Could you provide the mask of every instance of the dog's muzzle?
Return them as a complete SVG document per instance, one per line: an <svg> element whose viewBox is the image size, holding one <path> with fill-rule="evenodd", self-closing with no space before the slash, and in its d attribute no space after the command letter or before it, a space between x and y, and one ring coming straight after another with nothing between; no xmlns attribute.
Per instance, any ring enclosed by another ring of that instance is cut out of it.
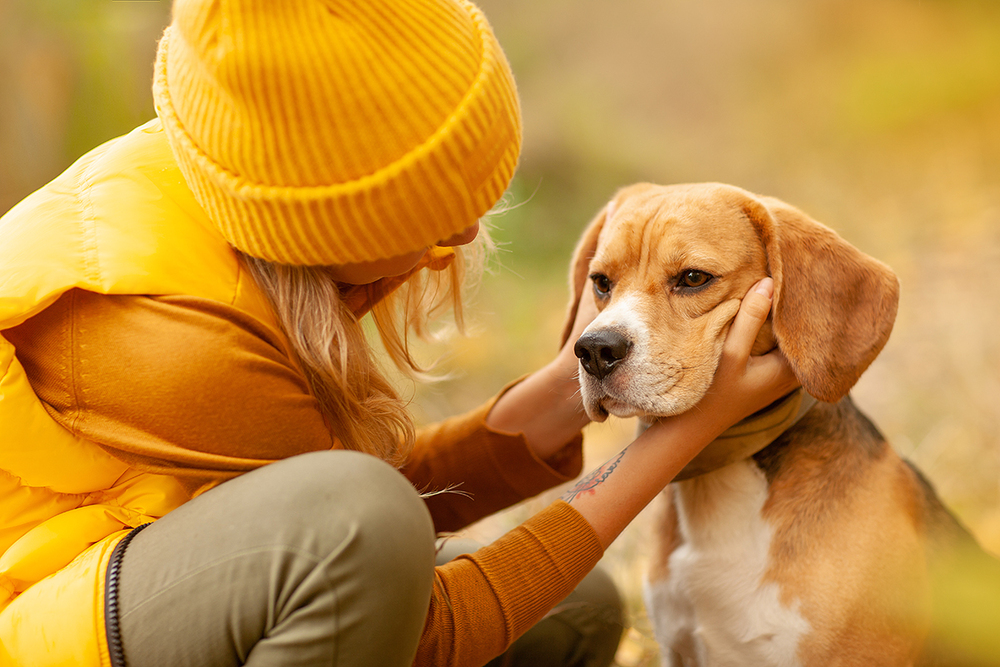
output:
<svg viewBox="0 0 1000 667"><path fill-rule="evenodd" d="M577 341L574 347L574 351L585 371L599 380L603 379L612 373L627 356L632 346L632 342L619 332L608 329L584 332Z"/></svg>

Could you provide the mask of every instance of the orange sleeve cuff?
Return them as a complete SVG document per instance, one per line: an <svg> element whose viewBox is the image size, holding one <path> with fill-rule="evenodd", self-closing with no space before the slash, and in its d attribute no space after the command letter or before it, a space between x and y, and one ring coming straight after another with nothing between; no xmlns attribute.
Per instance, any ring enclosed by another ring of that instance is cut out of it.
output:
<svg viewBox="0 0 1000 667"><path fill-rule="evenodd" d="M540 620L572 591L601 558L603 550L593 528L573 507L562 501L558 501L489 545L437 568L434 589L427 621L414 665L480 666L502 652L518 637Z"/></svg>

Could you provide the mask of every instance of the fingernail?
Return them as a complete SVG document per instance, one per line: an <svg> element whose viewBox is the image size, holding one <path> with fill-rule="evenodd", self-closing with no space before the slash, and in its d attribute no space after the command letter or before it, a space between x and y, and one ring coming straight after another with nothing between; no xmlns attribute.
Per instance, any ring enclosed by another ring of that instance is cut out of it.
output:
<svg viewBox="0 0 1000 667"><path fill-rule="evenodd" d="M773 278L767 277L759 281L755 289L757 293L761 294L770 299L773 294Z"/></svg>

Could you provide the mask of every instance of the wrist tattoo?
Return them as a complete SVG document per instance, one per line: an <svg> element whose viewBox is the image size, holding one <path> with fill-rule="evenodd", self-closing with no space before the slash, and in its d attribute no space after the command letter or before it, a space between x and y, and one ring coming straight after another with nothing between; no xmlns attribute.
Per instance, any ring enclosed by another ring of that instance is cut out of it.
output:
<svg viewBox="0 0 1000 667"><path fill-rule="evenodd" d="M598 486L608 479L617 467L627 451L627 447L619 453L615 458L608 461L584 477L568 491L561 496L565 502L570 503L579 496L593 494Z"/></svg>

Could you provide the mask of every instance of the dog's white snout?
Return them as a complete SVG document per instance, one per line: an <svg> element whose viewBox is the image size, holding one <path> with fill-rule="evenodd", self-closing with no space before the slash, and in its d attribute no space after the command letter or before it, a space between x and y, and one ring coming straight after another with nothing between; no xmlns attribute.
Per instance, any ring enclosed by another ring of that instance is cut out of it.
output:
<svg viewBox="0 0 1000 667"><path fill-rule="evenodd" d="M585 371L600 380L611 374L627 356L632 347L632 342L620 332L613 329L600 329L585 332L577 341L574 347L574 351Z"/></svg>

